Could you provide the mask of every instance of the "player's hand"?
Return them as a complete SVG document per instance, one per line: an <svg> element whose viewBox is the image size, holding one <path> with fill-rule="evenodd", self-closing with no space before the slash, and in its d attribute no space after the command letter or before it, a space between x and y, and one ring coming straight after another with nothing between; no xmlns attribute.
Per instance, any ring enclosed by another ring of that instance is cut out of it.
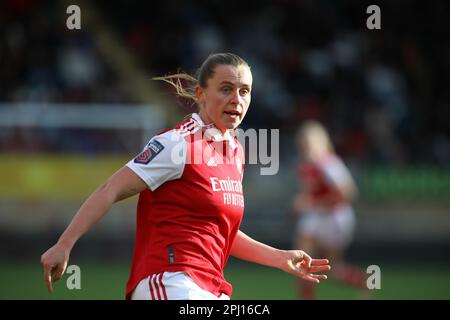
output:
<svg viewBox="0 0 450 320"><path fill-rule="evenodd" d="M70 250L59 244L55 244L55 245L46 251L41 257L41 263L44 269L44 280L46 284L47 288L50 293L53 292L53 283L57 281L61 278L65 271L69 260Z"/></svg>
<svg viewBox="0 0 450 320"><path fill-rule="evenodd" d="M327 276L323 274L315 274L318 272L327 271L331 269L328 259L315 259L311 258L308 254L301 250L289 250L285 252L286 258L280 269L286 272L293 274L302 279L313 282L318 283L322 280L327 279Z"/></svg>

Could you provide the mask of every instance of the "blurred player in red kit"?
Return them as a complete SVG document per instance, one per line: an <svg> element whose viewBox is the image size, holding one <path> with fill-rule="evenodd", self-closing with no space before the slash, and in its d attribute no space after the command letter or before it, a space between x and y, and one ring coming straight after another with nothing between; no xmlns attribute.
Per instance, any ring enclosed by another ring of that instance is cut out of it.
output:
<svg viewBox="0 0 450 320"><path fill-rule="evenodd" d="M198 70L196 78L184 73L155 78L167 82L176 88L178 96L191 99L197 104L199 110L177 126L152 138L141 153L116 172L86 200L56 244L44 253L41 258L44 269L44 276L48 289L52 292L52 283L60 279L67 265L70 253L76 241L95 223L105 215L114 203L139 193L137 209L137 227L133 261L125 295L129 299L230 299L233 287L225 280L223 271L230 255L245 260L281 269L307 281L317 282L327 278L322 274L316 274L330 269L327 259L313 259L302 250L279 250L254 240L239 230L244 210L244 202L242 185L244 154L235 133L250 105L252 85L252 74L247 62L233 53L211 54Z"/></svg>
<svg viewBox="0 0 450 320"><path fill-rule="evenodd" d="M323 125L316 121L308 120L301 125L297 133L296 142L301 159L298 166L298 174L300 181L301 189L294 200L293 211L298 218L294 243L296 248L301 248L313 255L319 254L330 260L333 266L332 274L337 280L357 288L366 294L366 274L359 269L344 262L343 257L345 249L351 243L355 222L354 213L351 203L357 192L357 188L349 171L341 159L336 155L328 134ZM314 284L299 280L299 295L305 299L316 299Z"/></svg>

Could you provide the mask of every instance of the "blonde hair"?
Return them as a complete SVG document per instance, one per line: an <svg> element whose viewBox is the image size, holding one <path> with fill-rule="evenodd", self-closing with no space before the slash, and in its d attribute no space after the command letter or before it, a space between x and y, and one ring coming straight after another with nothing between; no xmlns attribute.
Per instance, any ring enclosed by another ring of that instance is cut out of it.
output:
<svg viewBox="0 0 450 320"><path fill-rule="evenodd" d="M197 100L195 92L195 88L198 84L198 80L194 77L188 74L183 72L178 72L180 73L165 76L155 77L151 78L154 80L158 80L163 81L173 86L176 91L176 95L182 98L193 100L195 103ZM187 86L183 85L182 80L189 82Z"/></svg>
<svg viewBox="0 0 450 320"><path fill-rule="evenodd" d="M235 67L238 67L242 65L246 66L250 68L247 62L237 55L232 53L216 53L208 56L196 73L195 77L184 72L180 72L170 75L151 78L154 80L160 80L169 84L175 88L177 96L186 99L192 100L198 105L195 89L198 85L205 89L207 86L207 80L213 77L215 69L218 65L231 65ZM183 84L184 80L188 84Z"/></svg>
<svg viewBox="0 0 450 320"><path fill-rule="evenodd" d="M334 152L334 148L329 135L325 127L319 122L315 120L307 120L300 126L297 132L297 142L299 143L302 141L308 142L309 146L308 145L309 150L305 150L310 156L315 157L319 157L326 153Z"/></svg>

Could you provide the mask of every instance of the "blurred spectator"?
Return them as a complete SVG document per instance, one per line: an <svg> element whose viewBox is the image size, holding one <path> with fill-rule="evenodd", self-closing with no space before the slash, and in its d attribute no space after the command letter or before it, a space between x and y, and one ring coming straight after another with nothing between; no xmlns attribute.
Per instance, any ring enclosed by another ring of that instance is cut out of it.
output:
<svg viewBox="0 0 450 320"><path fill-rule="evenodd" d="M386 164L423 163L449 165L448 106L450 102L447 85L450 79L450 42L448 37L450 4L443 1L424 4L418 1L410 1L406 7L399 3L389 2L382 5L383 19L382 30L367 31L364 24L365 8L359 1L335 2L323 1L261 1L253 3L211 1L183 2L167 0L157 5L134 0L124 1L97 1L97 8L112 31L116 32L143 67L143 72L152 75L181 67L189 73L209 53L219 51L233 51L243 56L250 62L255 79L252 108L248 114L247 126L258 128L282 128L282 139L291 137L298 123L306 119L316 119L325 123L330 130L336 147L345 158ZM135 101L119 75L112 71L105 57L98 52L94 41L88 31L69 33L54 27L60 23L53 1L7 1L0 3L0 65L0 101L94 102L111 103ZM418 20L417 12L425 12ZM6 143L0 141L0 145L5 148Z"/></svg>

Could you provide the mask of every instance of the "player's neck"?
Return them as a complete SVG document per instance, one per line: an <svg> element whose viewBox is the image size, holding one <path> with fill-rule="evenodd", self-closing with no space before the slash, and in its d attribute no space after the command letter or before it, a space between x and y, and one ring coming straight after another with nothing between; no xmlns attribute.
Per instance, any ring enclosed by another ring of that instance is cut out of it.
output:
<svg viewBox="0 0 450 320"><path fill-rule="evenodd" d="M218 130L220 131L224 139L228 139L232 137L232 136L229 129L222 129L216 126L214 122L212 120L211 121L207 115L206 115L201 111L197 113L199 117L202 122L201 124L205 126L212 125Z"/></svg>

